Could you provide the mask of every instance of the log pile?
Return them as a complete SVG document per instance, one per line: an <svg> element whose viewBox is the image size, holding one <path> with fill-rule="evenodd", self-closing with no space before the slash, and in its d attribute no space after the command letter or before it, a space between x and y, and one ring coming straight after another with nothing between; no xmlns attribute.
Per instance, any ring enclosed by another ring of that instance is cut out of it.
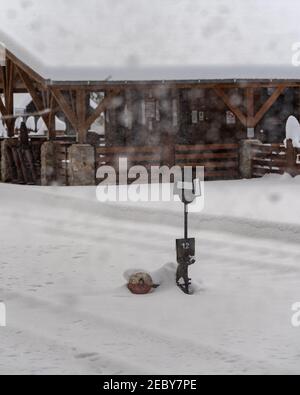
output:
<svg viewBox="0 0 300 395"><path fill-rule="evenodd" d="M34 142L29 140L25 143L19 138L2 140L1 147L1 178L2 182L9 182L18 184L39 185L41 176L40 171L41 164L40 155L41 141Z"/></svg>

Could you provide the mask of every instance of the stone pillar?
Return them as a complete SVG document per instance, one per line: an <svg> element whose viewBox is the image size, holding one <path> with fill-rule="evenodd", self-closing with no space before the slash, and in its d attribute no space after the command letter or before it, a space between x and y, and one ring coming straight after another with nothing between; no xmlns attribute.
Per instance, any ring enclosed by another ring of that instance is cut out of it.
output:
<svg viewBox="0 0 300 395"><path fill-rule="evenodd" d="M244 178L248 179L252 178L252 166L253 146L256 145L262 145L261 141L257 140L252 140L249 139L245 140L241 140L240 145L239 154L240 158L239 163L239 169L241 177Z"/></svg>
<svg viewBox="0 0 300 395"><path fill-rule="evenodd" d="M85 144L75 144L68 148L69 164L69 185L74 186L86 186L95 185L95 149L91 145Z"/></svg>
<svg viewBox="0 0 300 395"><path fill-rule="evenodd" d="M11 182L13 181L15 177L14 170L12 167L12 163L13 163L11 147L12 147L18 143L15 140L11 139L4 139L1 143L1 181L4 182Z"/></svg>
<svg viewBox="0 0 300 395"><path fill-rule="evenodd" d="M44 186L48 186L53 185L53 183L57 182L57 174L56 151L56 147L55 142L49 141L43 144L41 148L41 185Z"/></svg>

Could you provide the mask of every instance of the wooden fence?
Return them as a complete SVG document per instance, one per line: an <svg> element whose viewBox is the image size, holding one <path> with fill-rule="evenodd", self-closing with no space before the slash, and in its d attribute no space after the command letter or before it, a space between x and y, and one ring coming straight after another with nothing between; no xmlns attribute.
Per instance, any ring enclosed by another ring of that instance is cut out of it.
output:
<svg viewBox="0 0 300 395"><path fill-rule="evenodd" d="M173 152L173 159L171 158L171 164L182 167L187 166L195 168L198 166L205 166L205 179L234 179L239 178L239 148L238 144L214 144L212 145L175 145ZM145 146L141 147L96 147L96 169L104 165L112 166L119 173L118 165L120 157L128 159L128 167L139 165L143 165L149 170L154 166L163 166L170 163L170 149L168 149L168 155L164 155L166 151L162 146Z"/></svg>
<svg viewBox="0 0 300 395"><path fill-rule="evenodd" d="M195 145L191 146L177 145L175 149L175 164L181 166L192 166L190 167L203 166L205 169L205 180L215 179L234 179L239 178L239 148L238 144L214 144L212 145Z"/></svg>
<svg viewBox="0 0 300 395"><path fill-rule="evenodd" d="M144 146L140 147L96 147L96 164L97 168L103 165L108 165L116 168L118 167L119 159L126 158L128 162L128 166L140 165L144 165L146 168L150 168L152 166L160 166L162 159L162 150L160 146Z"/></svg>
<svg viewBox="0 0 300 395"><path fill-rule="evenodd" d="M286 146L282 144L263 144L253 145L252 150L252 177L255 178L262 177L267 174L284 174L285 172L290 174L293 176L300 175L300 149L293 147L292 140L288 140Z"/></svg>
<svg viewBox="0 0 300 395"><path fill-rule="evenodd" d="M128 169L134 166L143 166L147 169L148 173L146 178L144 179L140 176L140 183L147 183L151 180L149 179L150 171L152 166L160 166L162 162L162 148L159 146L140 146L138 147L96 147L96 172L99 167L104 166L110 166L114 168L118 177L117 183L122 183L121 178L122 174L127 181L128 172L122 173L122 169L119 168L119 161L123 159L127 159L127 165ZM96 181L100 181L98 178Z"/></svg>
<svg viewBox="0 0 300 395"><path fill-rule="evenodd" d="M219 180L240 179L240 166L247 168L247 177L257 178L269 174L282 174L286 172L293 176L300 175L300 148L293 147L292 141L288 140L286 146L282 144L253 144L250 149L245 151L237 144L177 145L173 147L157 146L115 147L95 147L95 173L100 166L112 166L119 175L119 160L126 157L128 169L140 165L146 167L149 176L153 166L157 168L164 166L172 167L176 165L181 167L188 166L195 168L199 166L205 167L205 180ZM2 171L5 175L4 182L32 183L39 184L41 175L41 146L46 139L32 139L26 148L21 146L17 139L12 139L2 142L2 152L5 156L5 166ZM54 162L55 172L53 181L61 185L70 185L70 170L73 165L70 161L69 148L73 145L73 141L56 141L55 146Z"/></svg>

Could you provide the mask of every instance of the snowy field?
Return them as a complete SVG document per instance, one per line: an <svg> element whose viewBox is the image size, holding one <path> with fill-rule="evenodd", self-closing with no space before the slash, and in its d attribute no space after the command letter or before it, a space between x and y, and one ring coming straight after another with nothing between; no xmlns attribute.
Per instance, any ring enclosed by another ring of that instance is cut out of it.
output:
<svg viewBox="0 0 300 395"><path fill-rule="evenodd" d="M206 183L206 206L204 212L191 216L191 236L197 237L197 262L190 271L198 291L192 296L187 296L174 286L175 258L175 239L182 236L182 212L167 204L100 204L95 200L95 188L46 188L0 184L0 230L1 244L0 267L0 299L7 304L7 328L0 328L0 374L7 374L231 374L291 374L300 372L300 330L291 326L291 305L300 300L300 180L285 176L246 181L218 182ZM151 295L133 296L126 289L123 273L131 268L141 268L154 273L155 279L162 282L161 287Z"/></svg>

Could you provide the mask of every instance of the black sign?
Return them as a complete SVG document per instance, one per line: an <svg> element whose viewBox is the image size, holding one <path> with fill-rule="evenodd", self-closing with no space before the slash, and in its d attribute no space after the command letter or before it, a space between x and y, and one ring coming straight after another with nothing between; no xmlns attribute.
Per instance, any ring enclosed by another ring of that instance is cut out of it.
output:
<svg viewBox="0 0 300 395"><path fill-rule="evenodd" d="M195 255L195 239L193 238L190 238L186 239L180 239L176 240L177 252L177 261L185 260L189 258L190 257L194 257Z"/></svg>

